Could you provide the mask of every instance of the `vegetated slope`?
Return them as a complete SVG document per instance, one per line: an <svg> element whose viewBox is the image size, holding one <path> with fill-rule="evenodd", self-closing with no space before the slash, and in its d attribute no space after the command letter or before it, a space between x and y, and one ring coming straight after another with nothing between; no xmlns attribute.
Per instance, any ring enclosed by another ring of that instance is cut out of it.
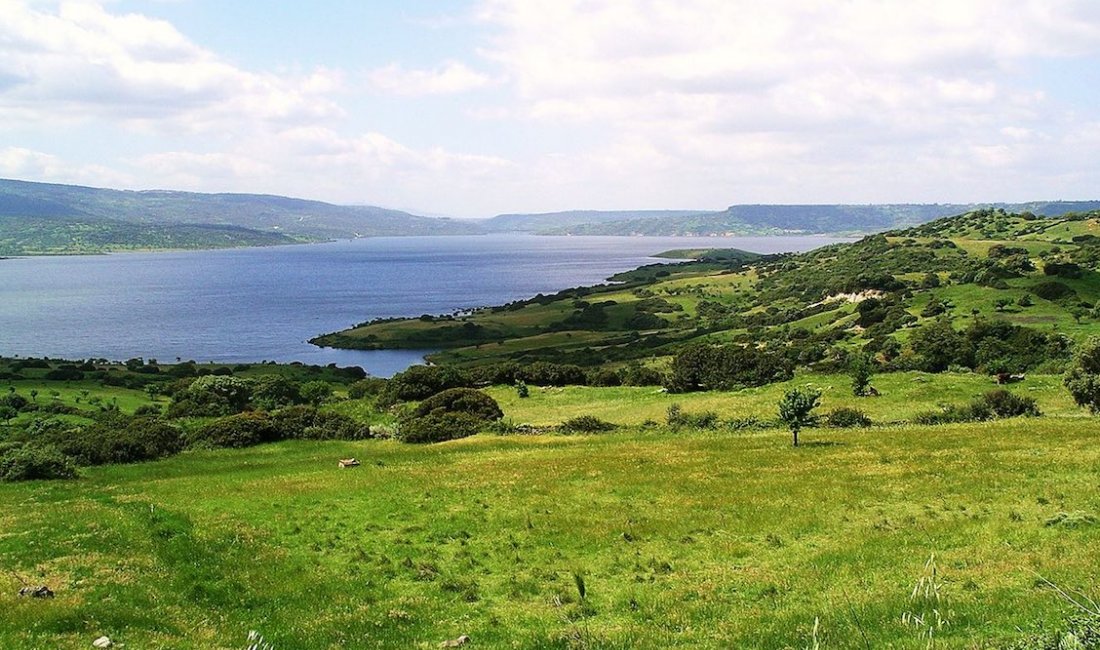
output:
<svg viewBox="0 0 1100 650"><path fill-rule="evenodd" d="M0 255L96 253L102 252L143 249L205 249L280 245L300 243L304 240L276 232L267 232L229 225L205 224L156 224L123 222L105 219L83 218L33 218L0 216Z"/></svg>
<svg viewBox="0 0 1100 650"><path fill-rule="evenodd" d="M478 226L453 220L422 217L398 211L369 206L339 206L326 203L278 196L249 194L210 194L169 191L125 191L0 179L0 216L13 217L37 227L62 231L68 226L44 223L54 219L68 219L82 224L89 229L101 228L109 233L108 221L158 226L188 224L230 226L268 233L276 233L299 240L394 235L466 234L482 232ZM153 242L162 236L159 230L118 230L114 235L135 237L139 239L109 240L112 245L157 247L140 238L145 232ZM14 228L16 222L8 218L0 228ZM248 235L239 245L252 245L245 242L255 235Z"/></svg>
<svg viewBox="0 0 1100 650"><path fill-rule="evenodd" d="M856 232L867 233L920 224L931 220L978 209L977 205L943 204L876 204L872 205L734 205L721 212L697 213L689 215L672 215L643 219L602 220L576 224L568 223L542 228L546 234L599 235L643 235L652 236L707 235L813 234ZM1079 201L1075 202L1035 202L1020 204L990 204L986 207L1003 208L1011 212L1029 212L1051 216L1100 209L1100 201Z"/></svg>
<svg viewBox="0 0 1100 650"><path fill-rule="evenodd" d="M590 224L631 220L650 220L668 218L690 217L698 215L714 213L702 210L636 210L614 211L576 210L533 214L502 214L481 222L485 229L491 232L522 232L541 233Z"/></svg>
<svg viewBox="0 0 1100 650"><path fill-rule="evenodd" d="M991 372L1019 372L1068 355L1069 340L1100 333L1100 272L1100 212L1044 218L998 210L980 210L919 227L870 236L854 243L830 245L804 254L737 257L647 267L615 277L621 284L573 289L455 317L431 317L373 322L315 340L324 346L373 348L398 347L442 349L432 360L463 364L542 360L596 366L641 362L660 365L690 342L735 343L773 350L794 365L814 367L843 364L848 355L860 351L876 355L884 368L941 370L948 365L962 365ZM967 338L936 343L937 326L944 321Z"/></svg>

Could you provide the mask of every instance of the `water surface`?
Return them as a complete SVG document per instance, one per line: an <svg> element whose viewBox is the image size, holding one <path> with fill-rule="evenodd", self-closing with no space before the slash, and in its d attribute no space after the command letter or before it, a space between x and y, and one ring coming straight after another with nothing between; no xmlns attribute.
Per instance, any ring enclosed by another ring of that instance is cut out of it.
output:
<svg viewBox="0 0 1100 650"><path fill-rule="evenodd" d="M360 365L373 374L387 376L420 360L425 351L361 351L321 349L307 343L309 338L374 318L448 313L459 309L498 304L570 287L601 282L612 274L656 261L649 256L673 248L735 247L762 253L807 250L839 240L822 237L666 238L620 237L543 237L527 235L377 238L309 245L227 250L0 259L0 355L122 359L141 356L167 362L178 358L220 362L297 361L312 364Z"/></svg>

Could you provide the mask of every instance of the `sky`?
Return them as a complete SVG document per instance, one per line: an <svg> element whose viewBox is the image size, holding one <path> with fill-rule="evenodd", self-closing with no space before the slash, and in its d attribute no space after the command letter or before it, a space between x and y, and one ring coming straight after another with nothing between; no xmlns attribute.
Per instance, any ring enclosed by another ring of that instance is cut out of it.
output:
<svg viewBox="0 0 1100 650"><path fill-rule="evenodd" d="M0 0L0 177L116 188L268 193L461 217L577 209L719 209L738 203L920 203L1100 199L1100 2L1093 0L525 0L71 0Z"/></svg>

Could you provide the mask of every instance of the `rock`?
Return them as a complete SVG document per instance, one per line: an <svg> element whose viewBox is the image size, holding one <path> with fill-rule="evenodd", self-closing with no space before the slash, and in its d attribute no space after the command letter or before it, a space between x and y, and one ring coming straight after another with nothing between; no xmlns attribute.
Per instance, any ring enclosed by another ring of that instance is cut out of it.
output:
<svg viewBox="0 0 1100 650"><path fill-rule="evenodd" d="M109 648L113 646L113 643L109 637L105 636L101 636L92 643L93 647L98 648Z"/></svg>
<svg viewBox="0 0 1100 650"><path fill-rule="evenodd" d="M21 596L29 596L33 598L54 598L54 592L45 585L35 587L27 586L20 589L19 594Z"/></svg>
<svg viewBox="0 0 1100 650"><path fill-rule="evenodd" d="M346 459L340 459L338 462L338 467L341 469L347 468L356 467L360 466L360 462L354 458L350 458Z"/></svg>
<svg viewBox="0 0 1100 650"><path fill-rule="evenodd" d="M449 640L444 641L440 643L440 648L453 648L462 646L470 642L470 637L466 635L461 635L455 639Z"/></svg>

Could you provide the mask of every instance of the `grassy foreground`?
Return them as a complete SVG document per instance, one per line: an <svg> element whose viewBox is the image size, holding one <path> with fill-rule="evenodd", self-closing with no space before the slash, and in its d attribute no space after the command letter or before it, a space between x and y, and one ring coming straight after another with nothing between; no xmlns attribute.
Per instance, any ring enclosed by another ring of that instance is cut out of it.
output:
<svg viewBox="0 0 1100 650"><path fill-rule="evenodd" d="M131 648L244 648L249 630L259 630L277 648L430 647L467 633L474 648L816 647L824 647L922 648L933 647L996 648L1045 625L1056 626L1073 610L1037 577L1097 595L1100 549L1100 420L1046 417L981 424L809 431L812 444L793 450L782 432L746 434L626 432L590 437L478 437L423 448L388 442L290 442L233 451L190 452L162 462L88 469L81 481L0 485L0 648L85 648L102 633ZM18 598L19 578L55 589L53 600ZM358 470L337 470L335 459L350 455L365 461Z"/></svg>

